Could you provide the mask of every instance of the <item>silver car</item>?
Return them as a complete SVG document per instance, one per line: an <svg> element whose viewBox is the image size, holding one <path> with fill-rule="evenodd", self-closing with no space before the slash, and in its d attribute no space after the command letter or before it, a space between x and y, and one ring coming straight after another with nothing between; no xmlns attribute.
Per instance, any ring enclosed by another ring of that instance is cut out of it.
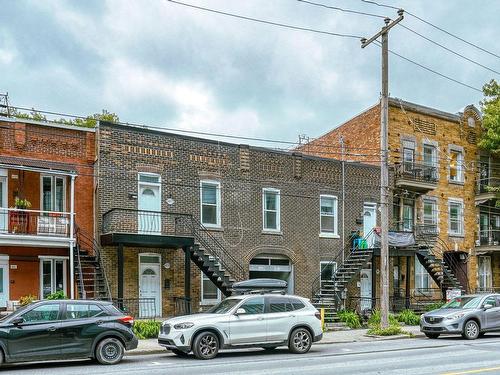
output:
<svg viewBox="0 0 500 375"><path fill-rule="evenodd" d="M431 311L422 315L420 322L420 330L429 338L436 339L442 334L460 334L465 338L471 340L478 338L487 332L496 331L500 331L500 294L478 294L474 295L467 295L455 298L439 309Z"/></svg>
<svg viewBox="0 0 500 375"><path fill-rule="evenodd" d="M257 295L253 294L230 297L222 301L206 313L189 315L173 318L165 321L162 325L158 340L160 345L180 356L184 356L191 352L199 359L210 359L215 357L220 349L224 349L248 347L261 347L267 350L272 350L279 346L288 345L290 352L301 354L308 352L312 343L321 340L322 336L321 318L318 312L307 299L296 296L271 294Z"/></svg>

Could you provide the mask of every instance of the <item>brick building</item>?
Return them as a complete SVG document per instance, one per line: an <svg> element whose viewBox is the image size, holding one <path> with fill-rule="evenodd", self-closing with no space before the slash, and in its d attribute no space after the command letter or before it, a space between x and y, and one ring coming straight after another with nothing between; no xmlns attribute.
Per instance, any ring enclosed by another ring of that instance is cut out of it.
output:
<svg viewBox="0 0 500 375"><path fill-rule="evenodd" d="M287 280L290 292L309 297L321 277L329 278L335 265L350 247L349 236L353 231L376 226L376 204L379 192L379 171L377 167L359 163L345 163L343 175L341 161L269 149L182 136L148 128L119 125L101 122L98 129L98 156L97 219L101 236L101 254L112 296L131 306L140 297L138 316L171 315L184 307L184 298L191 298L192 308L196 311L230 293L230 285L235 280L269 277ZM343 192L342 175L346 183Z"/></svg>
<svg viewBox="0 0 500 375"><path fill-rule="evenodd" d="M93 166L95 155L95 130L5 117L0 117L0 308L12 307L12 302L30 294L43 300L48 294L61 290L71 297L76 293L72 283L75 279L71 248L77 245L76 230L78 226L81 232L93 233L94 228L93 175Z"/></svg>
<svg viewBox="0 0 500 375"><path fill-rule="evenodd" d="M477 145L481 132L481 114L473 105L467 106L462 113L453 114L390 97L389 104L389 161L393 175L392 214L391 231L413 233L416 245L404 248L391 248L391 264L394 276L391 281L391 293L396 298L402 295L410 298L433 295L451 287L471 291L499 286L493 279L500 281L500 259L495 254L500 250L498 236L500 225L499 210L493 208L496 194L488 186L498 186L498 176L491 157L480 150ZM380 105L377 104L299 149L311 155L324 155L326 145L338 145L342 136L348 159L369 162L374 159L368 155L378 152L380 145ZM481 171L482 179L477 178Z"/></svg>

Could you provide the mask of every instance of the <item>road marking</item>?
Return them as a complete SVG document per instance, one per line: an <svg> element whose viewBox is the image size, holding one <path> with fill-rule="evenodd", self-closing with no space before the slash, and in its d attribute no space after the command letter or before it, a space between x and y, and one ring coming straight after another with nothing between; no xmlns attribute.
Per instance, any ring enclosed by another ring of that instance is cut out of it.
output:
<svg viewBox="0 0 500 375"><path fill-rule="evenodd" d="M486 368L480 369L468 370L460 372L456 372L444 373L440 375L458 375L471 374L475 374L484 372L488 372L500 370L500 367L494 367L490 368Z"/></svg>

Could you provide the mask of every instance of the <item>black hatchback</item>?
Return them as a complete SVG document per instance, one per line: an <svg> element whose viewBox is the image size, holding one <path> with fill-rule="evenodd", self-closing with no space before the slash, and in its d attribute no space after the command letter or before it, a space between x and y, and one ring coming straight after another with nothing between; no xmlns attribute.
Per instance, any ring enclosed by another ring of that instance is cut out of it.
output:
<svg viewBox="0 0 500 375"><path fill-rule="evenodd" d="M6 363L47 360L85 358L95 358L100 364L115 364L120 362L126 350L134 349L138 346L138 341L132 330L133 318L125 315L109 302L90 300L46 300L33 303L18 310L0 320L0 364Z"/></svg>

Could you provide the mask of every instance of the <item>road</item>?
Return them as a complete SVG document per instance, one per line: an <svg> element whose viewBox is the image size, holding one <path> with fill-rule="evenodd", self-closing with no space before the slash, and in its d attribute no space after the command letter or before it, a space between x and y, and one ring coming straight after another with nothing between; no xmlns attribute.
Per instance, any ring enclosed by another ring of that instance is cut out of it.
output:
<svg viewBox="0 0 500 375"><path fill-rule="evenodd" d="M102 374L117 375L165 374L169 375L204 374L239 374L243 375L304 374L364 374L444 374L448 375L471 374L500 374L500 335L488 335L483 338L472 342L453 337L441 338L436 341L422 338L342 344L315 345L307 355L295 355L288 353L285 348L269 353L259 349L222 352L215 360L202 361L192 358L180 358L168 353L158 355L139 355L125 357L121 364L114 366L101 366L91 361L70 361L58 363L19 364L6 366L1 370L1 374L24 375Z"/></svg>

